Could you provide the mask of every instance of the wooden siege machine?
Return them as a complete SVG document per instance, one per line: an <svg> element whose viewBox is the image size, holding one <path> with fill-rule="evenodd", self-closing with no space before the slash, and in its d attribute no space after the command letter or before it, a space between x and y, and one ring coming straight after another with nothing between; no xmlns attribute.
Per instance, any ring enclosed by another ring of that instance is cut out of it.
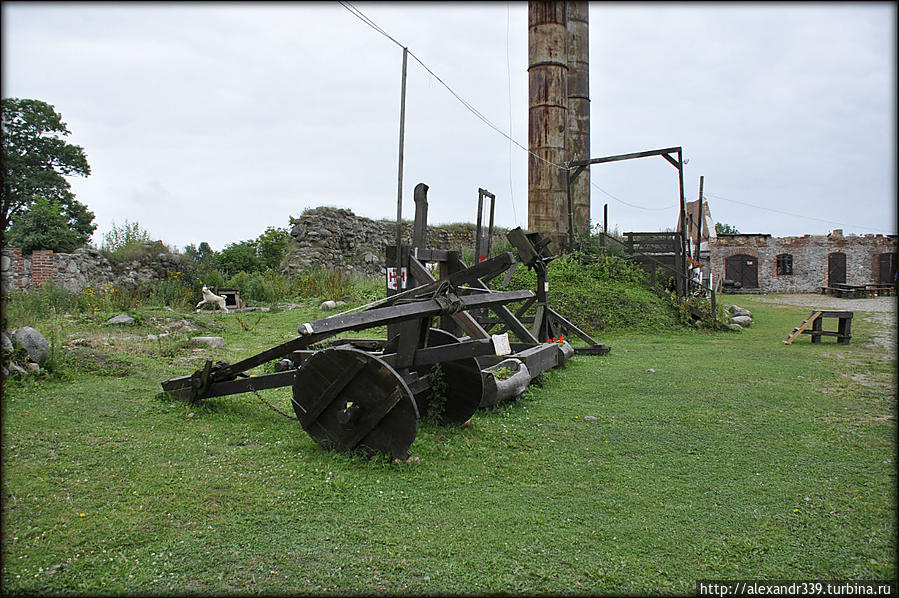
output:
<svg viewBox="0 0 899 598"><path fill-rule="evenodd" d="M293 410L303 429L321 446L336 450L386 454L401 459L408 459L420 418L430 411L443 424L460 424L469 420L477 409L519 396L539 373L564 364L576 351L568 342L540 342L557 337L562 330L579 335L590 344L583 352L601 354L609 351L546 305L545 266L551 258L540 235L511 231L508 236L519 256L506 252L467 267L458 252L426 249L427 186L421 183L415 188L416 216L413 246L387 247L387 298L374 304L300 325L296 338L233 364L207 360L204 367L189 375L172 378L161 383L164 391L177 398L194 403L213 397L291 386ZM486 284L506 272L520 262L538 271L538 293L529 290L493 291ZM339 338L342 333L365 330L387 325L387 339ZM431 389L437 365L445 388L445 404L431 405ZM248 374L251 369L276 360L276 373ZM520 318L534 303L537 307L529 329ZM428 270L426 262L436 262L440 271L437 280ZM509 304L526 302L513 314ZM502 333L492 335L491 331L502 324ZM518 339L509 343L509 332Z"/></svg>

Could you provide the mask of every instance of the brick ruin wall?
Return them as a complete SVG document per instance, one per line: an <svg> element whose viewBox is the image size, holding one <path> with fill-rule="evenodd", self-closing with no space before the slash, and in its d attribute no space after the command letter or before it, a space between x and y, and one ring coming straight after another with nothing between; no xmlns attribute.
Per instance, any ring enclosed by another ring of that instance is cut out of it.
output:
<svg viewBox="0 0 899 598"><path fill-rule="evenodd" d="M133 287L145 282L154 282L165 278L169 273L182 269L184 262L183 255L161 253L136 261L113 264L98 250L86 247L71 253L56 253L50 250L36 250L30 255L23 255L20 248L5 248L0 255L0 289L4 293L12 291L25 291L35 289L48 280L71 292L79 292L85 288L119 284Z"/></svg>
<svg viewBox="0 0 899 598"><path fill-rule="evenodd" d="M725 278L725 260L732 255L744 254L757 257L759 291L774 293L819 293L828 280L828 254L838 252L846 254L846 284L858 285L880 281L880 254L897 252L897 235L855 235L843 236L838 230L826 235L810 235L787 237L772 237L765 235L723 235L708 246L710 254L710 268L716 279ZM777 256L782 254L792 255L793 275L777 275Z"/></svg>

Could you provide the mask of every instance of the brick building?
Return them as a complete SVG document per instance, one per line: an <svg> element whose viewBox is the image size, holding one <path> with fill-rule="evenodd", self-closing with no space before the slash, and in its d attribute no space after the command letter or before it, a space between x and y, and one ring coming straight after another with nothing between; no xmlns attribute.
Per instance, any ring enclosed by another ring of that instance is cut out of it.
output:
<svg viewBox="0 0 899 598"><path fill-rule="evenodd" d="M719 235L704 248L708 250L710 271L716 278L741 282L744 289L756 289L760 292L785 293L819 293L822 286L831 286L834 282L856 285L895 281L897 264L897 235L843 235L841 230L834 230L826 235L809 235L777 238L767 234L749 234Z"/></svg>

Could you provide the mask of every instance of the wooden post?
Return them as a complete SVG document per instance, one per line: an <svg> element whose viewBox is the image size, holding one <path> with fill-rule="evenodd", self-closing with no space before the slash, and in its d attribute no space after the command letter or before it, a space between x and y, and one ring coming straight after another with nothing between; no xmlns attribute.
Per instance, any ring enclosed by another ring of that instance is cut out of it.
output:
<svg viewBox="0 0 899 598"><path fill-rule="evenodd" d="M677 147L677 160L681 222L681 251L679 269L681 275L680 296L685 298L689 293L689 282L687 270L686 251L686 217L683 174L683 152L681 147Z"/></svg>
<svg viewBox="0 0 899 598"><path fill-rule="evenodd" d="M702 231L703 215L703 190L704 176L700 176L699 195L699 219L696 243L696 259L700 259L700 252Z"/></svg>
<svg viewBox="0 0 899 598"><path fill-rule="evenodd" d="M605 247L605 239L607 234L608 228L608 204L605 202L603 210L603 224L602 235L600 238L600 244L604 253Z"/></svg>

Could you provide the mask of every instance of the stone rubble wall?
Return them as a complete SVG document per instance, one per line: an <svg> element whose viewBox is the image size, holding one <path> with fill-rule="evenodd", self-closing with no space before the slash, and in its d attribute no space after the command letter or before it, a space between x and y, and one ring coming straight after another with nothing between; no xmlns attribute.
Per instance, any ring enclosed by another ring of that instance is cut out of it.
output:
<svg viewBox="0 0 899 598"><path fill-rule="evenodd" d="M280 269L290 277L304 270L315 267L372 275L383 274L385 267L386 247L395 243L395 222L373 220L355 215L351 210L326 207L309 209L297 220L292 219L292 240ZM0 271L0 287L4 293L14 290L31 290L50 279L68 291L79 292L86 288L122 284L130 286L162 280L172 273L187 267L183 255L160 253L138 261L111 263L102 253L92 248L81 248L70 254L57 253L47 250L35 250L31 256L23 256L19 248L2 249L2 267ZM452 224L428 227L428 248L449 250L474 249L475 224ZM412 223L403 224L403 242L411 245ZM495 240L501 239L507 230L496 227Z"/></svg>
<svg viewBox="0 0 899 598"><path fill-rule="evenodd" d="M716 279L725 279L725 262L728 257L739 254L751 255L757 258L759 291L770 293L820 293L821 287L827 285L828 275L828 254L839 252L846 254L846 284L857 285L880 281L879 255L883 253L897 252L897 236L875 234L843 236L841 231L836 230L827 235L811 235L784 237L751 234L718 236L716 240L708 245L710 256L710 268ZM777 275L777 257L780 253L793 255L793 275Z"/></svg>
<svg viewBox="0 0 899 598"><path fill-rule="evenodd" d="M281 264L281 270L289 276L312 267L344 270L373 275L385 273L386 246L395 244L396 230L395 221L383 220L377 221L355 215L351 210L328 207L319 207L305 211L300 218L292 221L291 235L292 240L286 255ZM468 249L474 251L476 226L472 224L428 226L427 248L453 250ZM411 244L413 226L411 222L404 222L402 229L403 244ZM507 230L495 227L495 243Z"/></svg>

